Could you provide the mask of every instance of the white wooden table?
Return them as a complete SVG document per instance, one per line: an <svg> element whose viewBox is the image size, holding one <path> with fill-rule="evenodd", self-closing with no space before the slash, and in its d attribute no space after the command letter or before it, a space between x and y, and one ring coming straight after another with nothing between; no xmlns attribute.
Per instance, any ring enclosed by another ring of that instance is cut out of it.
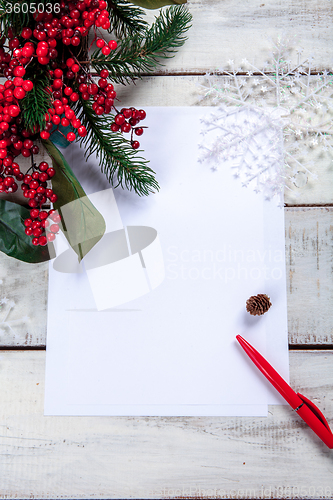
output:
<svg viewBox="0 0 333 500"><path fill-rule="evenodd" d="M47 288L47 265L23 264L0 254L0 298L6 297L16 303L10 313L10 320L31 317L25 323L17 322L14 334L8 331L0 336L0 498L202 498L333 498L333 452L322 444L291 409L285 406L269 407L269 418L174 418L44 417L43 410ZM207 71L225 65L227 60L255 59L259 68L263 65L269 44L265 35L294 37L305 53L313 55L317 71L332 68L333 29L331 0L310 1L298 0L193 0L188 4L194 20L187 45L157 74L119 92L123 105L200 105L196 85ZM321 408L333 427L332 265L333 261L333 164L332 159L315 163L318 181L308 183L298 199L285 195L286 248L291 384L296 390L305 394Z"/></svg>

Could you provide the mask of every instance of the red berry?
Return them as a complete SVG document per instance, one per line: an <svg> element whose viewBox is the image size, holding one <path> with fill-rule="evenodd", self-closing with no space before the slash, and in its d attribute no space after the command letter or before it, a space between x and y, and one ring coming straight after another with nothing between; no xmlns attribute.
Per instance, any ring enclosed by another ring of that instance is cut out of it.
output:
<svg viewBox="0 0 333 500"><path fill-rule="evenodd" d="M135 129L135 133L137 136L141 136L143 133L143 128L137 128Z"/></svg>
<svg viewBox="0 0 333 500"><path fill-rule="evenodd" d="M45 181L49 180L49 177L47 173L46 172L42 172L39 176L39 180L42 182L47 182Z"/></svg>
<svg viewBox="0 0 333 500"><path fill-rule="evenodd" d="M42 229L38 227L39 228L33 229L32 233L35 237L39 237L42 233L43 232Z"/></svg>
<svg viewBox="0 0 333 500"><path fill-rule="evenodd" d="M10 177L6 177L3 182L3 184L7 187L9 187L13 185L15 181L14 182L14 178Z"/></svg>
<svg viewBox="0 0 333 500"><path fill-rule="evenodd" d="M35 237L32 239L32 244L36 246L39 245L39 238Z"/></svg>
<svg viewBox="0 0 333 500"><path fill-rule="evenodd" d="M32 224L32 219L29 218L24 220L24 224L27 228L28 227Z"/></svg>
<svg viewBox="0 0 333 500"><path fill-rule="evenodd" d="M41 162L38 167L41 172L45 172L49 167L49 164L48 163L44 161L45 162Z"/></svg>
<svg viewBox="0 0 333 500"><path fill-rule="evenodd" d="M105 88L107 85L107 80L105 78L101 78L98 80L98 84L100 88Z"/></svg>
<svg viewBox="0 0 333 500"><path fill-rule="evenodd" d="M54 125L58 125L59 124L61 120L59 115L54 115L52 118L52 122Z"/></svg>
<svg viewBox="0 0 333 500"><path fill-rule="evenodd" d="M75 128L79 128L81 125L81 121L79 119L75 118L74 117L71 121L72 126Z"/></svg>
<svg viewBox="0 0 333 500"><path fill-rule="evenodd" d="M66 62L66 64L70 69L72 66L75 62L73 58L68 58Z"/></svg>
<svg viewBox="0 0 333 500"><path fill-rule="evenodd" d="M140 120L144 120L146 117L146 112L142 109L140 110L139 111L139 118Z"/></svg>
<svg viewBox="0 0 333 500"><path fill-rule="evenodd" d="M58 223L61 221L61 217L60 217L59 213L53 210L53 211L51 210L50 212L49 210L49 215L52 221Z"/></svg>
<svg viewBox="0 0 333 500"><path fill-rule="evenodd" d="M130 132L131 128L132 128L130 124L126 122L122 124L121 129L122 132L126 133Z"/></svg>
<svg viewBox="0 0 333 500"><path fill-rule="evenodd" d="M39 210L37 209L33 209L31 210L30 211L30 215L32 219L33 217L33 219L38 217L39 214Z"/></svg>
<svg viewBox="0 0 333 500"><path fill-rule="evenodd" d="M70 108L69 108L65 110L65 115L67 119L72 119L74 116L74 111Z"/></svg>
<svg viewBox="0 0 333 500"><path fill-rule="evenodd" d="M32 149L33 145L33 141L30 139L26 139L23 144L26 149Z"/></svg>
<svg viewBox="0 0 333 500"><path fill-rule="evenodd" d="M110 54L111 50L108 46L104 46L102 49L102 54L107 56L108 55Z"/></svg>
<svg viewBox="0 0 333 500"><path fill-rule="evenodd" d="M28 39L31 38L32 34L32 30L29 28L27 27L22 29L21 35L24 39Z"/></svg>
<svg viewBox="0 0 333 500"><path fill-rule="evenodd" d="M70 96L70 101L75 102L79 100L79 95L75 92L73 92Z"/></svg>
<svg viewBox="0 0 333 500"><path fill-rule="evenodd" d="M120 113L116 115L114 120L117 125L121 125L125 122L125 118L123 114Z"/></svg>
<svg viewBox="0 0 333 500"><path fill-rule="evenodd" d="M13 93L16 98L18 99L22 99L24 98L26 94L25 90L21 87L16 87Z"/></svg>
<svg viewBox="0 0 333 500"><path fill-rule="evenodd" d="M41 222L39 220L35 220L31 223L31 227L33 230L40 227L41 226Z"/></svg>
<svg viewBox="0 0 333 500"><path fill-rule="evenodd" d="M98 86L95 84L90 84L88 87L88 93L91 95L96 95L98 91Z"/></svg>
<svg viewBox="0 0 333 500"><path fill-rule="evenodd" d="M87 91L88 87L86 83L83 83L79 85L79 91L82 93Z"/></svg>
<svg viewBox="0 0 333 500"><path fill-rule="evenodd" d="M132 111L129 109L125 108L124 107L121 111L125 118L131 118L132 114Z"/></svg>
<svg viewBox="0 0 333 500"><path fill-rule="evenodd" d="M54 71L54 77L57 78L61 78L63 76L63 72L60 68L56 68Z"/></svg>
<svg viewBox="0 0 333 500"><path fill-rule="evenodd" d="M33 55L34 51L34 48L30 46L24 46L22 49L22 54L25 58L29 58Z"/></svg>
<svg viewBox="0 0 333 500"><path fill-rule="evenodd" d="M50 226L50 230L54 233L58 233L59 229L59 225L55 223Z"/></svg>
<svg viewBox="0 0 333 500"><path fill-rule="evenodd" d="M38 240L39 245L44 246L46 245L48 240L47 240L46 236L42 235L44 236L40 236Z"/></svg>
<svg viewBox="0 0 333 500"><path fill-rule="evenodd" d="M22 85L23 89L27 92L32 90L33 88L33 82L29 80L24 80Z"/></svg>
<svg viewBox="0 0 333 500"><path fill-rule="evenodd" d="M106 69L102 69L100 73L101 78L105 78L104 79L108 77L109 75L109 71Z"/></svg>
<svg viewBox="0 0 333 500"><path fill-rule="evenodd" d="M81 137L85 137L87 135L87 131L85 127L86 126L80 126L78 129L78 135Z"/></svg>
<svg viewBox="0 0 333 500"><path fill-rule="evenodd" d="M34 180L30 182L29 187L30 189L34 190L38 188L39 186L39 182L36 180Z"/></svg>
<svg viewBox="0 0 333 500"><path fill-rule="evenodd" d="M54 89L58 89L62 88L63 84L63 83L61 79L55 79L53 82L52 86Z"/></svg>
<svg viewBox="0 0 333 500"><path fill-rule="evenodd" d="M102 38L98 38L100 39L96 40L96 44L99 49L102 49L104 47L105 43L105 42Z"/></svg>
<svg viewBox="0 0 333 500"><path fill-rule="evenodd" d="M56 237L54 233L50 232L47 235L47 240L51 242L55 240Z"/></svg>
<svg viewBox="0 0 333 500"><path fill-rule="evenodd" d="M108 45L111 50L115 50L117 47L117 42L114 40L110 40L108 43Z"/></svg>
<svg viewBox="0 0 333 500"><path fill-rule="evenodd" d="M48 55L49 50L48 45L46 46L47 47L38 45L37 47L36 54L39 57L44 57Z"/></svg>
<svg viewBox="0 0 333 500"><path fill-rule="evenodd" d="M68 126L70 122L69 121L66 117L63 117L61 120L61 124L63 127L67 127Z"/></svg>
<svg viewBox="0 0 333 500"><path fill-rule="evenodd" d="M73 142L76 138L76 136L74 132L69 132L66 137L69 142Z"/></svg>
<svg viewBox="0 0 333 500"><path fill-rule="evenodd" d="M133 149L138 149L140 147L140 143L137 141L132 141L132 142L131 144Z"/></svg>
<svg viewBox="0 0 333 500"><path fill-rule="evenodd" d="M24 80L20 77L15 77L13 81L13 82L16 87L22 86Z"/></svg>
<svg viewBox="0 0 333 500"><path fill-rule="evenodd" d="M38 62L43 65L47 65L49 62L49 58L47 57L38 57Z"/></svg>
<svg viewBox="0 0 333 500"><path fill-rule="evenodd" d="M52 168L48 168L47 171L47 173L50 178L52 178L56 173L55 169L51 167Z"/></svg>

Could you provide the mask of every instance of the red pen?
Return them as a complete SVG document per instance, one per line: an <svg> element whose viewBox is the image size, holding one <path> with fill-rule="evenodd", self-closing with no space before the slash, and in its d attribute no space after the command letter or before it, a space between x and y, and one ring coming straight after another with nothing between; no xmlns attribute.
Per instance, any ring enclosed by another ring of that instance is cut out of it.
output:
<svg viewBox="0 0 333 500"><path fill-rule="evenodd" d="M268 380L288 403L330 449L333 449L333 435L325 418L319 409L309 400L304 396L299 393L296 393L278 373L256 349L252 345L239 335L237 335L236 338L248 356Z"/></svg>

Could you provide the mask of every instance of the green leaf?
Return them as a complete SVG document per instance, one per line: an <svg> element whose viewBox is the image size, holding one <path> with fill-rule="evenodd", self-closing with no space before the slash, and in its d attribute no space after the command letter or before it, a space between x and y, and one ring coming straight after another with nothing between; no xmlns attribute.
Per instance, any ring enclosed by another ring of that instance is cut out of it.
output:
<svg viewBox="0 0 333 500"><path fill-rule="evenodd" d="M62 154L52 142L48 140L43 140L42 142L52 160L53 167L56 171L56 175L52 179L52 188L59 198L54 204L54 208L59 211L59 215L63 214L62 221L63 231L69 243L79 257L79 262L85 256L102 237L106 228L104 219L88 198L82 187L68 164ZM71 202L75 202L68 206L62 209L62 207Z"/></svg>
<svg viewBox="0 0 333 500"><path fill-rule="evenodd" d="M147 9L158 9L164 6L169 5L178 5L187 3L187 0L131 0L131 3Z"/></svg>
<svg viewBox="0 0 333 500"><path fill-rule="evenodd" d="M0 200L0 251L13 258L29 263L37 263L49 260L55 256L53 245L41 246L32 245L32 237L25 234L25 227L23 223L24 219L30 218L30 210L23 206L6 200ZM54 252L50 257L49 250Z"/></svg>

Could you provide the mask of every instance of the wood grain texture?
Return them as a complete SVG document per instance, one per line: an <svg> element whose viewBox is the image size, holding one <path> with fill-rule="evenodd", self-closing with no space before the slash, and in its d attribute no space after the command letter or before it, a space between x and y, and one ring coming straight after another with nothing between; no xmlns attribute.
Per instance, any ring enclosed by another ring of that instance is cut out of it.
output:
<svg viewBox="0 0 333 500"><path fill-rule="evenodd" d="M332 453L288 406L270 406L268 418L224 418L216 417L156 418L82 417L43 417L43 408L45 352L6 351L0 357L0 498L166 498L181 497L212 498L214 489L221 491L216 496L240 498L295 498L300 495L300 487L311 498L332 498L333 492L333 470ZM333 420L333 375L332 371L333 351L321 352L305 352L291 352L290 358L292 386L312 399L322 410L332 426Z"/></svg>
<svg viewBox="0 0 333 500"><path fill-rule="evenodd" d="M287 288L289 341L293 345L315 344L328 345L333 344L333 322L332 318L333 296L333 208L294 208L285 209ZM14 332L4 327L0 337L0 346L43 346L46 342L46 316L48 264L31 265L19 262L0 253L0 278L3 282L0 286L0 298L6 297L16 303L7 320L18 320L26 315L31 319L25 323L16 322ZM5 312L5 307L0 313L0 323Z"/></svg>
<svg viewBox="0 0 333 500"><path fill-rule="evenodd" d="M293 344L333 344L333 325L332 321L333 299L333 281L330 275L333 269L333 208L293 208L286 210L286 262L288 290L287 300L288 308L288 320L289 342Z"/></svg>
<svg viewBox="0 0 333 500"><path fill-rule="evenodd" d="M291 40L292 46L304 49L303 53L307 57L313 54L316 70L321 70L332 66L331 49L333 42L333 21L332 5L330 0L313 1L304 0L188 0L188 7L193 17L192 26L188 33L188 41L175 57L166 62L163 73L204 73L209 70L213 70L225 65L229 59L235 60L235 64L239 64L244 57L254 63L258 68L262 68L268 57L271 47L270 39L277 39L280 35ZM150 21L156 16L156 11L149 11L146 19Z"/></svg>

